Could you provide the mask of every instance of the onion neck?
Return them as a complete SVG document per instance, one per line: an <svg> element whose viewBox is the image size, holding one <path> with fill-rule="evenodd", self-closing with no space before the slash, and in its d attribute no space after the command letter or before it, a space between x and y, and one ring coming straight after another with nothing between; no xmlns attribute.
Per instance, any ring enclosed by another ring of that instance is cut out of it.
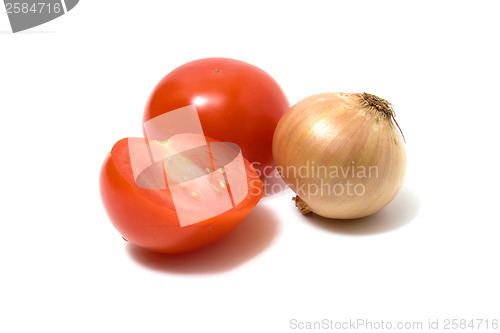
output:
<svg viewBox="0 0 500 333"><path fill-rule="evenodd" d="M386 100L379 97L378 96L366 93L361 93L363 94L360 94L362 99L362 103L366 106L373 108L391 117L394 117L394 112L392 107L390 103Z"/></svg>
<svg viewBox="0 0 500 333"><path fill-rule="evenodd" d="M399 130L402 136L404 141L406 142L404 135L400 127L395 118L395 113L393 108L391 104L386 100L374 95L365 92L360 94L361 100L362 105L373 109L386 115L390 117Z"/></svg>

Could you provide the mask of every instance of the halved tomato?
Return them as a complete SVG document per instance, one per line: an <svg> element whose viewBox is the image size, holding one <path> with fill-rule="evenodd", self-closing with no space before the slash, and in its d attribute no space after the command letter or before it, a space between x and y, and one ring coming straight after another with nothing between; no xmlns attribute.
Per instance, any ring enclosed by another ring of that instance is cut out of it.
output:
<svg viewBox="0 0 500 333"><path fill-rule="evenodd" d="M254 168L239 152L237 146L204 138L205 145L199 145L200 139L192 134L181 134L164 141L158 141L141 138L126 138L117 142L103 163L100 178L100 191L105 208L114 226L126 240L138 246L152 251L166 253L181 253L195 250L214 242L230 232L245 218L261 199L263 185Z"/></svg>

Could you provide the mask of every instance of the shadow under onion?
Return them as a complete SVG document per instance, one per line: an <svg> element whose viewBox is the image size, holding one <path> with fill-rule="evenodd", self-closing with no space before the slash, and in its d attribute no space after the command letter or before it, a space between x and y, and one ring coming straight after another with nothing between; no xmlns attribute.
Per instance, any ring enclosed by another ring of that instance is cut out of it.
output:
<svg viewBox="0 0 500 333"><path fill-rule="evenodd" d="M420 206L418 197L414 191L404 186L400 192L392 202L375 214L362 218L350 220L342 220L325 218L315 214L305 216L304 220L319 228L333 233L337 233L353 235L369 235L389 232L395 230L404 226L411 222L418 214Z"/></svg>

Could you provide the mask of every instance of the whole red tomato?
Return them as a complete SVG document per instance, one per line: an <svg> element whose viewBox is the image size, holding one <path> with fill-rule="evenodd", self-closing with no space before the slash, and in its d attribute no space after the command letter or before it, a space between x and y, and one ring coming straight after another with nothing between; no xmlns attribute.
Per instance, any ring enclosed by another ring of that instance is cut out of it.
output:
<svg viewBox="0 0 500 333"><path fill-rule="evenodd" d="M242 61L224 58L206 58L187 63L175 69L164 77L157 85L150 96L144 111L143 123L166 112L190 105L196 105L203 129L205 135L221 141L235 143L241 147L244 157L248 160L258 169L262 170L266 166L272 164L272 140L275 129L280 118L291 107L283 91L274 79L264 71L252 65Z"/></svg>
<svg viewBox="0 0 500 333"><path fill-rule="evenodd" d="M134 176L134 163L143 165L151 159L147 151L142 155L140 149L147 145L154 150L180 150L191 139L188 134L171 138L163 142L151 140L147 141L143 138L128 138L118 141L105 159L100 173L100 191L104 206L112 223L125 239L138 246L152 251L166 253L180 253L196 250L221 238L239 225L261 199L263 185L252 165L244 159L238 172L231 175L233 181L226 184L224 175L217 170L205 171L199 166L200 154L185 154L175 163L170 171L170 181L165 181L168 164L163 161L156 163L145 169L138 177ZM190 180L171 187L173 178L184 180L194 175L199 177L200 173L205 176L213 176L198 182ZM152 188L162 183L166 184L164 188ZM229 192L232 202L227 206ZM199 213L209 211L209 215Z"/></svg>

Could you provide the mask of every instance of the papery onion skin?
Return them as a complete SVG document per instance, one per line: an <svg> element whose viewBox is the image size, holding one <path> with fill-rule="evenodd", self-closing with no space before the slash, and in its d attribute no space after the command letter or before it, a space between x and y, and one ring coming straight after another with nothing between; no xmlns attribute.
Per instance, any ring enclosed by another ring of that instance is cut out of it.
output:
<svg viewBox="0 0 500 333"><path fill-rule="evenodd" d="M400 190L406 174L406 155L403 136L395 122L392 108L388 102L373 95L356 93L324 93L308 97L295 104L280 120L273 136L273 156L277 169L285 181L298 196L296 204L304 214L310 211L327 218L344 219L352 219L364 217L377 212L393 200Z"/></svg>

